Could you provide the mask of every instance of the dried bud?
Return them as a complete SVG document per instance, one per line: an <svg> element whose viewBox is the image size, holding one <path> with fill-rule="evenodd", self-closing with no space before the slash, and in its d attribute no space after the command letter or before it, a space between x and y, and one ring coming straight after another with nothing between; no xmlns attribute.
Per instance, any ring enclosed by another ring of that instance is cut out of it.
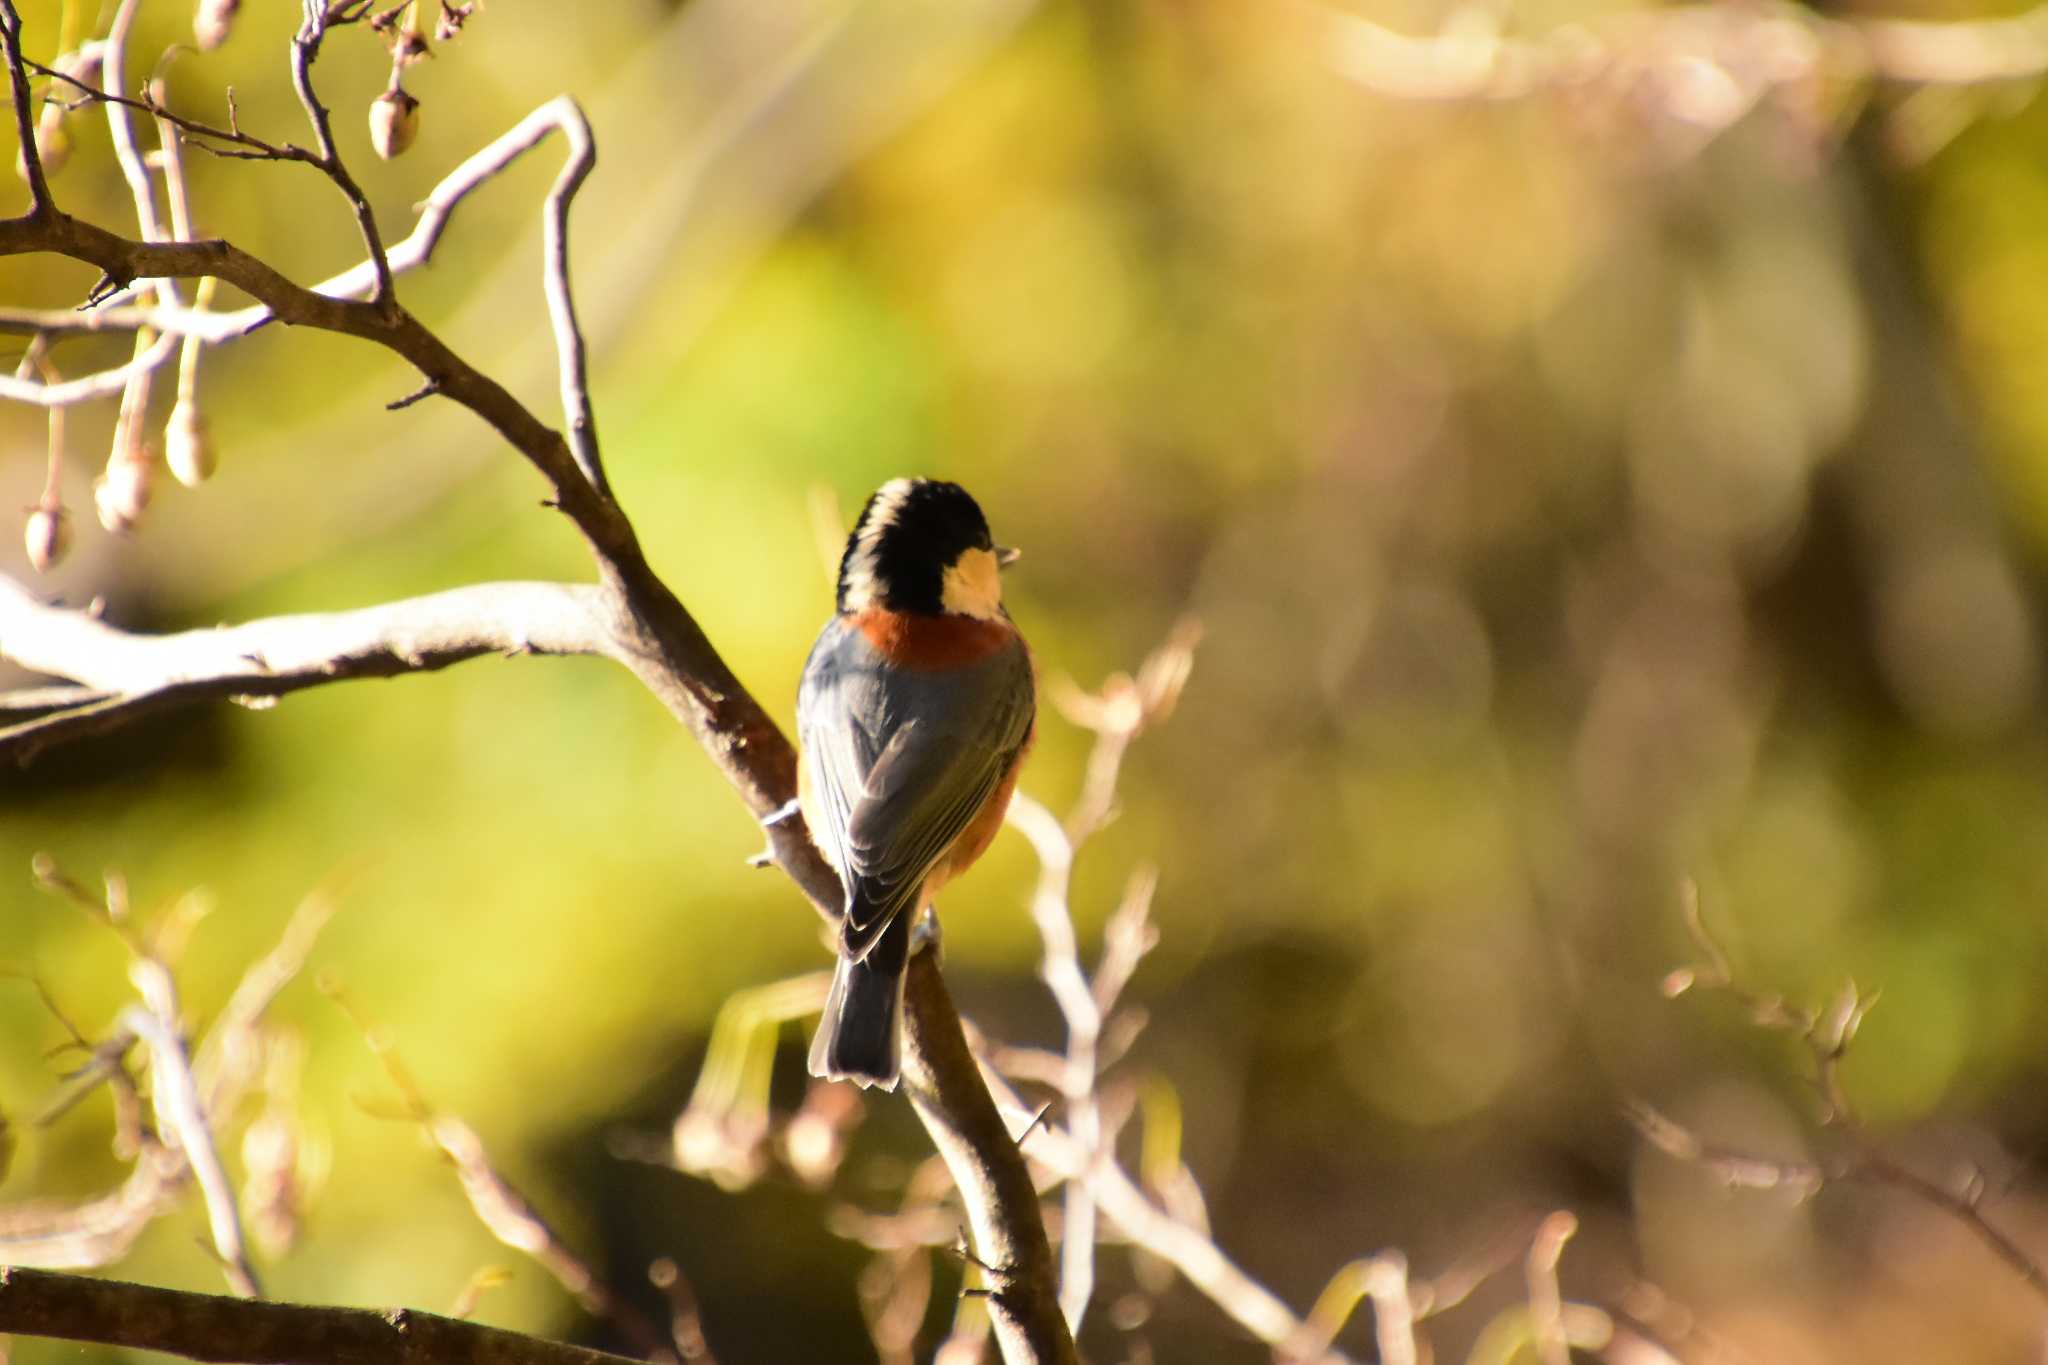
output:
<svg viewBox="0 0 2048 1365"><path fill-rule="evenodd" d="M227 40L233 20L240 8L240 0L200 0L193 20L196 45L203 51L217 48Z"/></svg>
<svg viewBox="0 0 2048 1365"><path fill-rule="evenodd" d="M206 421L190 398L181 398L174 406L168 418L164 434L165 460L171 472L178 482L188 487L196 487L212 476L217 467L217 453Z"/></svg>
<svg viewBox="0 0 2048 1365"><path fill-rule="evenodd" d="M436 41L447 41L458 35L464 24L473 14L476 8L476 0L461 4L442 3L436 25Z"/></svg>
<svg viewBox="0 0 2048 1365"><path fill-rule="evenodd" d="M300 1231L300 1213L304 1195L299 1176L301 1147L296 1117L285 1107L272 1105L244 1130L242 1149L245 1177L243 1200L252 1234L266 1254L277 1258L292 1248Z"/></svg>
<svg viewBox="0 0 2048 1365"><path fill-rule="evenodd" d="M65 123L65 109L57 101L46 101L38 116L34 136L35 148L46 177L53 177L61 171L68 160L72 144ZM16 162L17 176L27 181L27 165L25 157L18 148Z"/></svg>
<svg viewBox="0 0 2048 1365"><path fill-rule="evenodd" d="M59 57L53 65L75 80L85 85L95 87L100 85L104 65L105 43L96 41L84 44L74 52Z"/></svg>
<svg viewBox="0 0 2048 1365"><path fill-rule="evenodd" d="M25 529L25 541L28 558L38 573L46 573L64 558L70 546L71 530L68 517L61 505L51 501L45 501L30 512Z"/></svg>
<svg viewBox="0 0 2048 1365"><path fill-rule="evenodd" d="M124 534L132 529L149 503L153 456L147 446L138 444L123 452L118 451L95 486L95 499L99 520L110 533Z"/></svg>
<svg viewBox="0 0 2048 1365"><path fill-rule="evenodd" d="M401 87L393 86L373 100L369 116L370 139L373 148L379 157L388 160L403 154L413 143L417 135L419 123L419 102Z"/></svg>
<svg viewBox="0 0 2048 1365"><path fill-rule="evenodd" d="M392 41L392 51L394 62L399 68L409 66L432 54L422 34L408 28L400 31Z"/></svg>
<svg viewBox="0 0 2048 1365"><path fill-rule="evenodd" d="M66 124L67 110L63 101L47 97L36 119L35 146L46 176L53 177L61 171L68 159L72 145ZM97 86L103 62L103 49L100 43L90 43L74 51L58 55L51 64L55 70L86 86ZM17 149L16 172L23 180L27 178L26 160Z"/></svg>

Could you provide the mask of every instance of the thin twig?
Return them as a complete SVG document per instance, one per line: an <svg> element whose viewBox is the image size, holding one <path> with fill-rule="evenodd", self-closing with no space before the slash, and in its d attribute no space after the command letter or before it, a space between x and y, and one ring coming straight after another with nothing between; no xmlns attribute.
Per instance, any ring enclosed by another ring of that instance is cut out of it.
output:
<svg viewBox="0 0 2048 1365"><path fill-rule="evenodd" d="M1526 1279L1533 1345L1541 1365L1571 1365L1571 1344L1565 1321L1566 1306L1559 1283L1558 1268L1565 1246L1578 1229L1577 1217L1564 1209L1546 1216L1532 1241L1526 1261Z"/></svg>
<svg viewBox="0 0 2048 1365"><path fill-rule="evenodd" d="M615 1293L588 1262L564 1242L529 1199L496 1169L479 1134L463 1119L436 1111L427 1101L389 1039L373 1026L337 983L323 979L320 987L352 1021L399 1094L405 1118L418 1124L455 1169L465 1195L478 1219L499 1242L535 1260L593 1316L614 1323L644 1357L661 1365L675 1365L678 1359L669 1339L637 1305Z"/></svg>
<svg viewBox="0 0 2048 1365"><path fill-rule="evenodd" d="M393 272L368 198L341 161L333 136L329 111L321 102L313 85L312 68L317 60L327 27L335 20L323 0L302 0L304 19L292 43L291 71L293 86L314 130L317 155L315 163L340 190L351 208L377 281L368 301L386 318L396 318Z"/></svg>
<svg viewBox="0 0 2048 1365"><path fill-rule="evenodd" d="M1813 1066L1813 1082L1819 1101L1817 1123L1842 1142L1843 1152L1823 1163L1780 1162L1704 1142L1688 1129L1638 1099L1627 1104L1626 1113L1646 1141L1675 1158L1708 1167L1731 1185L1755 1188L1787 1187L1806 1198L1830 1180L1861 1179L1903 1191L1961 1223L2012 1269L2039 1298L2048 1302L2048 1266L1986 1218L1979 1188L1959 1194L1921 1176L1880 1150L1868 1137L1849 1100L1841 1078L1841 1063L1876 995L1860 992L1853 982L1846 983L1824 1009L1805 1009L1788 1004L1783 997L1752 992L1736 980L1728 955L1707 926L1699 910L1697 891L1689 881L1682 891L1686 930L1706 962L1676 969L1665 977L1664 992L1673 998L1696 988L1722 993L1743 1004L1753 1026L1795 1037L1806 1047Z"/></svg>
<svg viewBox="0 0 2048 1365"><path fill-rule="evenodd" d="M19 153L31 196L30 220L39 221L56 212L35 136L36 125L21 47L21 19L12 0L0 0L0 47L7 62Z"/></svg>
<svg viewBox="0 0 2048 1365"><path fill-rule="evenodd" d="M145 98L135 98L120 94L110 88L95 87L60 69L25 58L23 65L30 70L75 88L81 93L82 102L117 105L149 116L188 134L225 142L256 152L260 159L286 160L318 164L313 154L293 144L273 144L233 126L223 128L171 111L154 90L146 88ZM170 140L165 140L164 147L172 145Z"/></svg>
<svg viewBox="0 0 2048 1365"><path fill-rule="evenodd" d="M1102 961L1092 985L1081 965L1070 900L1075 860L1082 845L1109 822L1123 759L1130 744L1147 726L1171 714L1189 674L1198 629L1184 620L1142 667L1138 678L1113 677L1097 696L1066 685L1054 694L1067 716L1096 734L1080 795L1064 823L1038 802L1021 793L1014 797L1007 818L1032 843L1042 869L1030 905L1044 948L1040 971L1065 1019L1068 1036L1058 1087L1066 1107L1068 1130L1085 1151L1099 1157L1105 1147L1097 1095L1103 1022L1144 954L1157 942L1147 918L1155 877L1140 873L1112 921ZM1070 1329L1077 1333L1093 1293L1096 1208L1093 1182L1085 1178L1068 1180L1063 1197L1060 1303Z"/></svg>
<svg viewBox="0 0 2048 1365"><path fill-rule="evenodd" d="M0 398L55 409L103 399L125 392L140 377L161 368L178 349L179 337L165 332L126 362L115 368L65 381L25 380L15 376L0 375Z"/></svg>
<svg viewBox="0 0 2048 1365"><path fill-rule="evenodd" d="M542 108L551 112L569 147L565 161L545 201L543 242L545 291L559 358L560 388L569 444L579 466L600 496L610 500L611 492L600 461L586 371L585 342L578 323L570 280L569 211L574 198L595 164L595 145L584 112L566 95Z"/></svg>
<svg viewBox="0 0 2048 1365"><path fill-rule="evenodd" d="M172 1136L197 1179L206 1206L215 1247L234 1293L243 1298L260 1298L260 1290L243 1243L237 1206L232 1187L221 1163L181 1035L151 1009L131 1007L120 1015L120 1027L148 1045L151 1058L151 1091L162 1132Z"/></svg>

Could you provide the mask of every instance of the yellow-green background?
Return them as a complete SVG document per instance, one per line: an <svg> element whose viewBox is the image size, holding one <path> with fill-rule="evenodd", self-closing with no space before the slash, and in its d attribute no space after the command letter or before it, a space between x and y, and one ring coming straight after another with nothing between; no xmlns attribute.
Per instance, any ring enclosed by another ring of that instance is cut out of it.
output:
<svg viewBox="0 0 2048 1365"><path fill-rule="evenodd" d="M2048 759L2040 711L2048 466L2048 127L2031 85L1877 103L1842 144L1770 104L1703 148L1659 111L1656 89L1487 104L1386 101L1337 72L1324 10L1262 3L553 5L497 0L411 78L423 131L403 161L376 163L362 129L385 64L367 33L337 32L318 71L342 141L393 239L442 173L545 96L570 90L589 108L602 154L573 228L605 455L654 561L755 694L780 717L830 597L809 500L822 486L842 509L905 471L963 480L1026 557L1007 587L1045 670L1096 684L1194 611L1208 630L1182 712L1133 754L1119 822L1084 861L1075 904L1089 945L1133 865L1158 861L1161 946L1130 992L1154 1020L1128 1066L1172 1079L1221 1242L1298 1309L1346 1259L1398 1245L1426 1275L1554 1205L1585 1219L1566 1287L1607 1302L1641 1276L1761 1361L2013 1360L2038 1340L2039 1305L1971 1238L1888 1193L1850 1185L1806 1205L1721 1191L1638 1151L1618 1105L1638 1093L1730 1142L1800 1154L1797 1052L1754 1037L1729 1005L1659 997L1661 975L1688 954L1676 907L1688 873L1749 980L1818 1003L1847 978L1883 991L1846 1071L1872 1129L1941 1181L1985 1162L1999 1220L2048 1255L2030 1161L2047 1135ZM132 742L56 752L0 785L0 965L32 971L92 1030L126 998L119 945L29 882L37 849L85 877L118 868L152 909L201 887L216 905L179 967L189 1009L202 1022L308 889L339 877L343 907L316 956L395 1037L433 1101L473 1122L511 1176L628 1282L651 1236L697 1281L721 1359L862 1359L853 1252L819 1230L828 1201L778 1190L735 1197L602 1156L606 1130L666 1121L728 993L821 964L813 917L779 879L744 867L760 836L689 738L623 672L592 660L482 661L432 676L311 691L261 715L224 707L178 716ZM588 573L535 476L472 419L435 402L387 415L414 376L356 342L271 328L209 356L203 381L223 467L198 493L166 486L133 541L99 533L89 491L111 414L74 409L65 489L80 544L46 588L148 629L357 606L474 581ZM516 1268L481 1311L523 1330L581 1330L553 1283L490 1241L413 1131L364 1111L382 1085L353 1028L303 981L276 1008L310 1043L307 1119L334 1163L299 1250L265 1272L280 1296L444 1308L484 1262ZM432 266L402 280L405 302L543 413L556 401L537 268L538 201L558 161L550 145L463 205ZM1024 904L1032 864L1014 835L948 900L948 966L965 1009L1005 1037L1057 1043ZM357 259L350 218L314 171L189 157L199 220L309 281ZM295 6L250 4L229 47L170 68L176 105L213 118L230 83L249 129L303 140L282 61ZM103 1099L21 1140L0 1201L84 1195L112 1181ZM0 1112L19 1125L57 1086L59 1032L25 984L0 982ZM1165 1360L1261 1359L1236 1328L1182 1290L1139 1332ZM839 1195L876 1206L921 1139L887 1101L861 1132ZM118 1274L212 1289L196 1205L164 1218ZM132 223L97 120L81 119L60 202L111 227ZM0 407L0 506L28 504L41 482L41 414ZM33 256L0 262L0 301L66 307L91 271ZM1049 717L1025 789L1061 806L1077 783L1084 739ZM131 71L183 36L184 6L144 0ZM1513 1275L1441 1331L1451 1356L1519 1289ZM53 54L58 4L24 6L30 55ZM1444 8L1386 4L1373 18L1426 32ZM1597 12L1546 4L1507 17L1532 31ZM70 372L114 359L118 341L60 345ZM1126 1256L1106 1251L1104 1303L1134 1285ZM1088 1341L1101 1360L1127 1349L1099 1314Z"/></svg>

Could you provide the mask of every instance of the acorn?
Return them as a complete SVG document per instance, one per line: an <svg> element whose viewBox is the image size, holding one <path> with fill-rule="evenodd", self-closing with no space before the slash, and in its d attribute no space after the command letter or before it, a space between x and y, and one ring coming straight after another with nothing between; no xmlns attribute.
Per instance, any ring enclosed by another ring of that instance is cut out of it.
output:
<svg viewBox="0 0 2048 1365"><path fill-rule="evenodd" d="M69 519L60 503L47 499L31 511L25 527L26 554L37 573L46 573L63 560L70 547L71 531Z"/></svg>
<svg viewBox="0 0 2048 1365"><path fill-rule="evenodd" d="M196 46L203 51L212 50L222 45L228 38L233 20L240 8L240 0L200 0L193 19Z"/></svg>
<svg viewBox="0 0 2048 1365"><path fill-rule="evenodd" d="M404 153L413 143L418 133L419 119L419 101L395 83L373 101L369 113L370 141L379 158L390 160Z"/></svg>
<svg viewBox="0 0 2048 1365"><path fill-rule="evenodd" d="M173 407L164 430L165 461L176 480L187 487L196 487L210 478L217 469L218 459L206 420L189 398L180 398Z"/></svg>

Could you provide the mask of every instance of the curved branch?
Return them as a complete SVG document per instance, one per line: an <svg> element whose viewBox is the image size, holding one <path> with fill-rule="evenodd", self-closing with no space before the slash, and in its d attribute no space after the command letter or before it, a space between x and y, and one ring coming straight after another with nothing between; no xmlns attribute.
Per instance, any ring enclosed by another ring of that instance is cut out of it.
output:
<svg viewBox="0 0 2048 1365"><path fill-rule="evenodd" d="M613 644L602 624L599 589L591 586L518 581L478 585L348 612L278 617L242 624L152 637L123 631L85 612L45 604L15 581L0 575L0 656L23 667L85 685L76 704L0 729L0 760L28 761L41 749L61 740L111 730L147 714L202 701L275 697L328 682L433 670L485 654L610 654Z"/></svg>
<svg viewBox="0 0 2048 1365"><path fill-rule="evenodd" d="M168 362L181 343L180 336L165 332L145 349L135 354L125 363L114 368L66 381L43 381L0 373L0 398L47 408L67 407L121 394L138 375L156 371Z"/></svg>
<svg viewBox="0 0 2048 1365"><path fill-rule="evenodd" d="M348 1365L373 1360L399 1365L432 1365L458 1360L478 1365L640 1365L624 1357L413 1310L346 1309L235 1299L61 1273L0 1266L0 1331L173 1352L199 1360L272 1365Z"/></svg>
<svg viewBox="0 0 2048 1365"><path fill-rule="evenodd" d="M595 161L587 122L575 100L561 95L539 107L443 177L420 206L420 214L410 235L387 250L387 260L395 276L429 263L460 202L559 128L571 143L571 156L557 180L558 192L574 175L577 185ZM217 343L247 335L277 319L272 307L262 302L231 311L129 306L137 290L129 285L116 291L90 310L0 308L0 330L38 332L128 331L143 327ZM364 300L376 286L375 263L367 259L309 288L311 293L335 299ZM281 160L292 149L276 149Z"/></svg>

